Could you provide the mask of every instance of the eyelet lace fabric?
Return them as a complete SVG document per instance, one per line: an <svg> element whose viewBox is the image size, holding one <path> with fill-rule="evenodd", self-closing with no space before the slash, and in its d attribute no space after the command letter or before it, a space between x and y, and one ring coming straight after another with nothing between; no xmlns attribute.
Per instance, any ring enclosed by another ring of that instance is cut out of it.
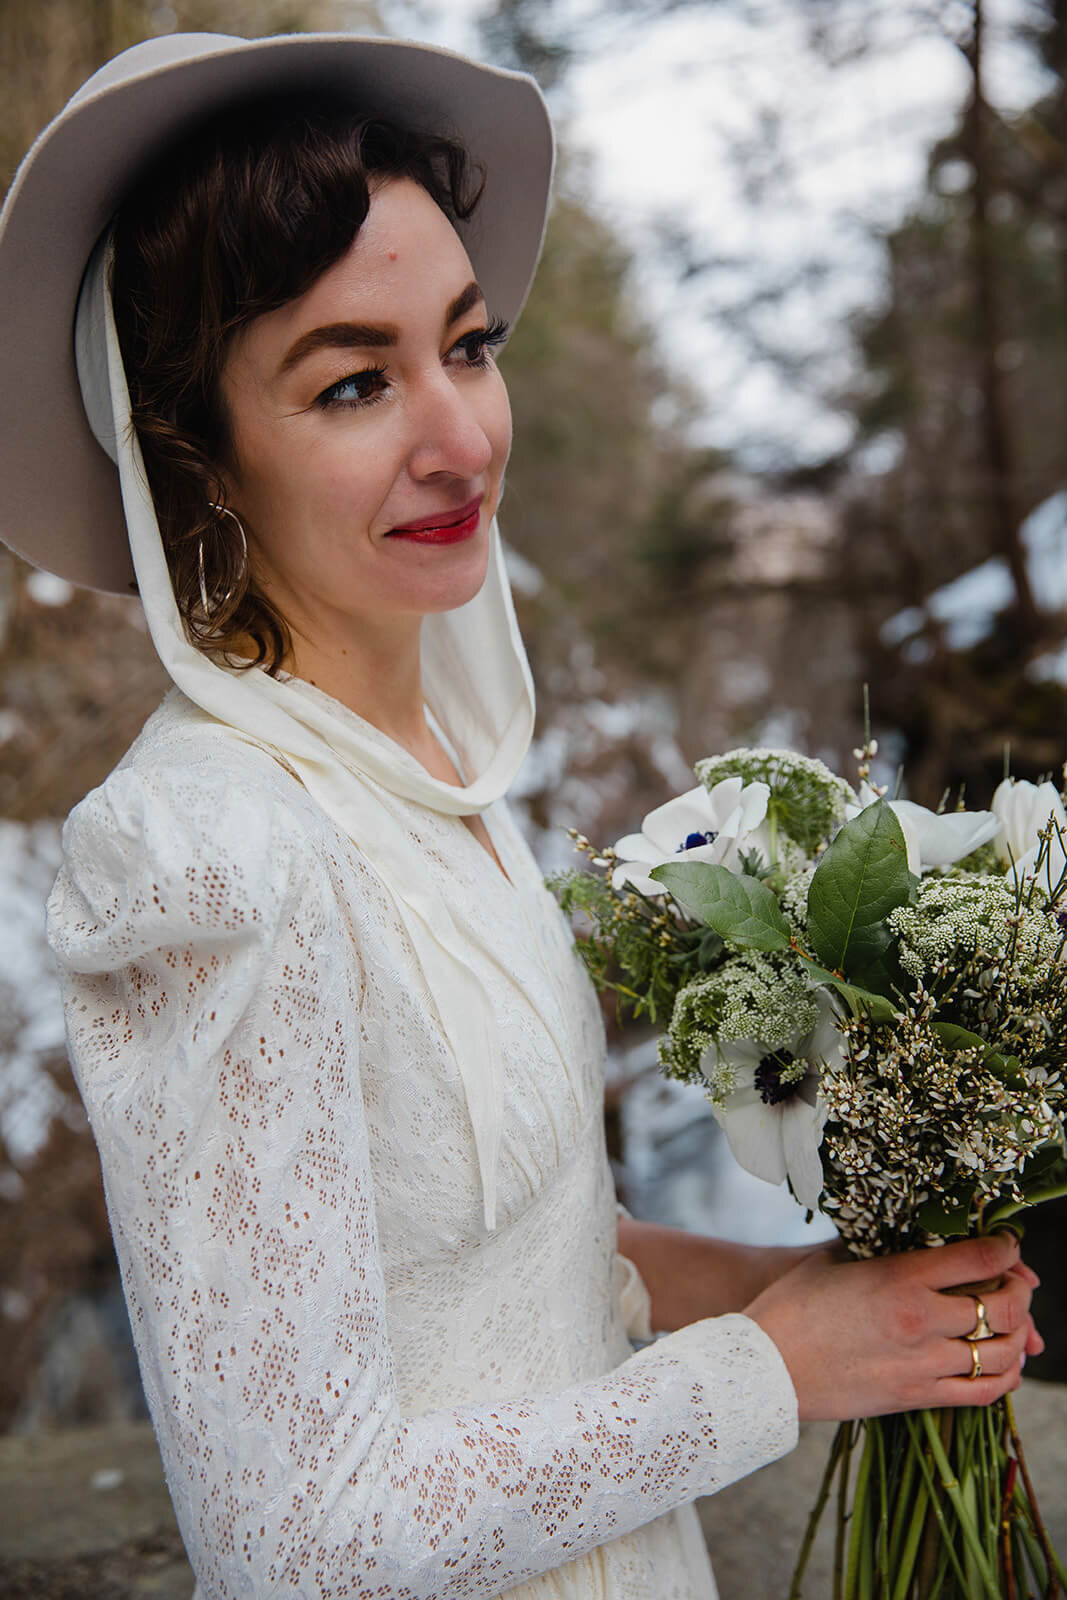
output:
<svg viewBox="0 0 1067 1600"><path fill-rule="evenodd" d="M469 934L469 965L489 997L502 1039L504 1118L497 1230L485 1232L477 1160L461 1083L395 908L354 847L270 755L211 732L174 691L113 775L71 814L48 921L64 994L71 1058L97 1142L142 1376L176 1512L203 1600L346 1597L368 1600L449 1600L507 1592L530 1600L705 1600L715 1592L691 1503L783 1453L796 1442L796 1398L776 1347L743 1315L705 1320L633 1353L620 1313L615 1204L602 1136L603 1040L599 1011L564 924L502 803L485 814L506 878L460 820L391 798L432 891L444 895Z"/></svg>

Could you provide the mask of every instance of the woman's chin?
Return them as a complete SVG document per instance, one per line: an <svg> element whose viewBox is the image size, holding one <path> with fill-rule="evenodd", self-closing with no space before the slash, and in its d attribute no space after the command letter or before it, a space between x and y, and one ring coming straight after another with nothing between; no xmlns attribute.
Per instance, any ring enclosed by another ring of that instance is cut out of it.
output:
<svg viewBox="0 0 1067 1600"><path fill-rule="evenodd" d="M450 554L454 559L440 565L440 570L435 573L423 568L417 575L413 574L407 596L409 607L427 615L441 614L462 608L477 596L483 588L488 572L488 540L480 535L463 548L462 559L459 550L454 547Z"/></svg>

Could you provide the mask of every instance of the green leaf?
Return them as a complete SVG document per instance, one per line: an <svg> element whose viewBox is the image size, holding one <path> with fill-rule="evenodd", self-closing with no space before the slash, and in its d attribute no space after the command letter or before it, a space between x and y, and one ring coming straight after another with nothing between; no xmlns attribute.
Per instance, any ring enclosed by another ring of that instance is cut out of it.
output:
<svg viewBox="0 0 1067 1600"><path fill-rule="evenodd" d="M936 1200L928 1200L919 1207L916 1213L916 1219L921 1227L927 1231L942 1236L965 1235L968 1229L974 1192L973 1186L962 1199L947 1196Z"/></svg>
<svg viewBox="0 0 1067 1600"><path fill-rule="evenodd" d="M985 1054L991 1050L988 1042L975 1033L960 1026L949 1022L935 1021L932 1029L950 1050L979 1049Z"/></svg>
<svg viewBox="0 0 1067 1600"><path fill-rule="evenodd" d="M854 1017L867 1012L875 1022L891 1021L896 1014L897 1009L891 1001L882 995L850 983L839 975L822 967L808 957L801 955L799 959L813 985L831 987L846 1001Z"/></svg>
<svg viewBox="0 0 1067 1600"><path fill-rule="evenodd" d="M933 1023L933 1030L950 1050L976 1049L982 1052L983 1064L998 1076L1011 1083L1019 1081L1021 1074L1021 1064L1018 1057L1012 1055L1006 1056L1000 1053L982 1037L963 1027L949 1022L938 1021Z"/></svg>
<svg viewBox="0 0 1067 1600"><path fill-rule="evenodd" d="M1025 1198L1021 1201L1003 1201L987 1212L984 1219L987 1229L992 1230L995 1226L1011 1225L1008 1220L1021 1211L1026 1211L1040 1204L1067 1196L1067 1176L1062 1181L1055 1183L1048 1183L1025 1193ZM1018 1233L1022 1238L1022 1230L1017 1228Z"/></svg>
<svg viewBox="0 0 1067 1600"><path fill-rule="evenodd" d="M1051 1177L1053 1181L1064 1181L1067 1177L1067 1156L1062 1145L1054 1142L1044 1146L1034 1154L1026 1164L1018 1181L1025 1191L1040 1178L1043 1183Z"/></svg>
<svg viewBox="0 0 1067 1600"><path fill-rule="evenodd" d="M888 959L893 938L885 922L892 911L910 900L914 881L907 864L907 850L902 829L890 806L882 799L845 825L825 852L813 876L808 895L808 933L816 953L826 967L863 981L865 986L887 986L893 972Z"/></svg>
<svg viewBox="0 0 1067 1600"><path fill-rule="evenodd" d="M790 944L790 929L773 892L762 881L750 876L737 876L724 867L701 862L665 863L652 870L650 876L662 884L685 909L715 930L726 944L735 948L774 951L788 949Z"/></svg>

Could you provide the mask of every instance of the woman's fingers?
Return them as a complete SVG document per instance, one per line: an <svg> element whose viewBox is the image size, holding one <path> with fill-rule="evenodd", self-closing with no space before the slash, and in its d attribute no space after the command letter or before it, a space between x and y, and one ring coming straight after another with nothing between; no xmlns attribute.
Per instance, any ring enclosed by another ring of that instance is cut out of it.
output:
<svg viewBox="0 0 1067 1600"><path fill-rule="evenodd" d="M1033 1317L1028 1317L1028 1336L1025 1350L1026 1356L1037 1356L1044 1352L1046 1344L1044 1339L1034 1324ZM1040 1287L1041 1280L1037 1274L1023 1262L1019 1261L1013 1268L1009 1269L1008 1277L1018 1276L1032 1292Z"/></svg>
<svg viewBox="0 0 1067 1600"><path fill-rule="evenodd" d="M917 1405L901 1404L893 1408L897 1411L915 1409L966 1406L986 1406L1019 1388L1022 1378L1019 1366L1009 1368L1004 1374L984 1375L977 1379L972 1379L968 1376L954 1376L943 1379L938 1385L936 1398L923 1400Z"/></svg>
<svg viewBox="0 0 1067 1600"><path fill-rule="evenodd" d="M999 1336L986 1340L951 1340L944 1374L947 1378L964 1377L970 1380L972 1375L1000 1376L1012 1369L1019 1369L1027 1338L1027 1330L1024 1326L1012 1334Z"/></svg>
<svg viewBox="0 0 1067 1600"><path fill-rule="evenodd" d="M1027 1335L1025 1328L1016 1333L974 1343L978 1353L977 1367L972 1354L972 1343L964 1339L939 1339L933 1348L898 1366L896 1370L896 1383L882 1411L891 1412L962 1405L985 1405L1018 1387L1021 1380L1022 1359Z"/></svg>
<svg viewBox="0 0 1067 1600"><path fill-rule="evenodd" d="M1020 1273L1007 1272L996 1286L963 1290L953 1289L940 1292L939 1325L949 1337L973 1337L980 1340L993 1335L1012 1333L1026 1325L1033 1288Z"/></svg>
<svg viewBox="0 0 1067 1600"><path fill-rule="evenodd" d="M778 1345L793 1378L802 1417L836 1419L947 1405L984 1405L1018 1386L1023 1358L1042 1347L1028 1310L1035 1276L1021 1265L1017 1238L1007 1234L897 1256L859 1262L810 1256L766 1288L746 1309ZM971 1342L970 1335L980 1331L977 1302L981 1301L990 1337Z"/></svg>
<svg viewBox="0 0 1067 1600"><path fill-rule="evenodd" d="M1000 1277L1018 1264L1020 1253L1019 1239L1007 1229L981 1238L956 1241L934 1249L910 1252L895 1259L907 1273L918 1272L931 1288L942 1290Z"/></svg>
<svg viewBox="0 0 1067 1600"><path fill-rule="evenodd" d="M1020 1276L1032 1291L1040 1287L1041 1279L1026 1263L1020 1260L1009 1270L1009 1274Z"/></svg>

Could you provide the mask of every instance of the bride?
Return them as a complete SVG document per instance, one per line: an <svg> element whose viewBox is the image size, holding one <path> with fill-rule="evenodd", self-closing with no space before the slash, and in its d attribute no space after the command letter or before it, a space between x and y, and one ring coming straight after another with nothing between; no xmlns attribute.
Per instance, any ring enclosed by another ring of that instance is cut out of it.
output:
<svg viewBox="0 0 1067 1600"><path fill-rule="evenodd" d="M107 590L136 586L173 689L117 769L72 812L49 914L74 1068L97 1142L146 1396L201 1597L568 1597L572 1600L704 1600L715 1592L692 1503L791 1449L800 1417L842 1417L990 1400L1017 1386L1024 1352L1041 1348L1028 1311L1033 1280L1008 1235L880 1262L844 1262L826 1251L752 1250L617 1218L602 1134L603 1040L598 1008L564 927L502 799L531 738L534 700L494 523L511 438L507 396L493 357L524 297L541 238L552 159L547 117L532 81L418 45L340 35L246 40L182 34L137 45L93 76L26 157L0 220L0 291L18 312L6 341L0 503L4 538L47 569ZM986 1278L991 1339L972 1380L973 1302L941 1289Z"/></svg>

